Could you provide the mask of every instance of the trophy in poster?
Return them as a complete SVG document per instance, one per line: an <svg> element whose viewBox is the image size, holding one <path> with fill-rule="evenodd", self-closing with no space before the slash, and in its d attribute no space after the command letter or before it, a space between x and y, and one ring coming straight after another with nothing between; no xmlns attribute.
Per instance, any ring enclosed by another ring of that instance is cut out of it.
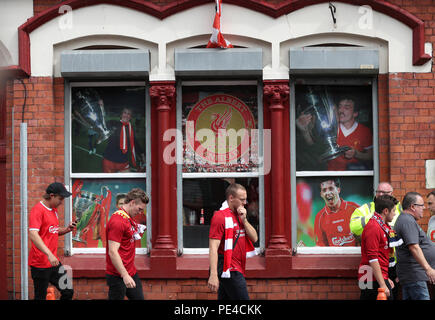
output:
<svg viewBox="0 0 435 320"><path fill-rule="evenodd" d="M109 138L111 134L111 132L107 127L105 120L105 114L104 105L98 94L95 90L91 89L79 89L73 97L73 113L76 120L89 129L95 131L98 136L97 141L97 145Z"/></svg>
<svg viewBox="0 0 435 320"><path fill-rule="evenodd" d="M310 87L306 97L306 102L308 103L309 107L304 110L303 113L309 113L313 114L315 121L313 130L318 138L323 152L320 157L321 162L329 161L336 158L351 148L344 146L341 147L337 145L338 127L338 118L335 105L325 88L323 92L319 91L315 91Z"/></svg>
<svg viewBox="0 0 435 320"><path fill-rule="evenodd" d="M99 197L98 195L88 191L80 191L80 193L74 198L73 203L73 214L78 222L76 228L76 232L72 239L74 241L81 242L86 244L86 240L81 238L83 231L88 225L93 214L96 208Z"/></svg>

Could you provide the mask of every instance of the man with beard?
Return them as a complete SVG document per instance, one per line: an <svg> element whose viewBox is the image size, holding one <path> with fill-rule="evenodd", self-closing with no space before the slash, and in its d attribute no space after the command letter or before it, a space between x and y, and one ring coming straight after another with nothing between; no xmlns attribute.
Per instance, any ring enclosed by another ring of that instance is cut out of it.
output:
<svg viewBox="0 0 435 320"><path fill-rule="evenodd" d="M359 108L355 102L355 98L349 95L345 95L340 98L338 103L337 114L339 125L337 139L337 145L341 147L346 146L350 148L335 159L328 161L327 166L327 171L363 170L366 170L372 167L371 161L373 160L373 142L371 130L362 124L357 122L357 118L359 114ZM308 146L315 146L315 139L312 130L315 119L313 115L309 113L302 113L296 120L296 124L301 133L304 140Z"/></svg>
<svg viewBox="0 0 435 320"><path fill-rule="evenodd" d="M327 177L320 182L320 195L325 202L325 207L318 212L315 219L314 230L316 237L316 246L355 246L355 239L349 227L350 216L358 206L356 203L343 200L340 196L340 191L341 191L339 178L329 178Z"/></svg>
<svg viewBox="0 0 435 320"><path fill-rule="evenodd" d="M361 124L356 121L359 112L355 103L355 99L349 96L345 96L340 99L338 106L338 113L339 127L337 139L337 146L347 146L351 149L348 150L342 155L328 162L328 171L360 170L361 168L362 161L372 161L373 157L373 147L372 134L369 128Z"/></svg>

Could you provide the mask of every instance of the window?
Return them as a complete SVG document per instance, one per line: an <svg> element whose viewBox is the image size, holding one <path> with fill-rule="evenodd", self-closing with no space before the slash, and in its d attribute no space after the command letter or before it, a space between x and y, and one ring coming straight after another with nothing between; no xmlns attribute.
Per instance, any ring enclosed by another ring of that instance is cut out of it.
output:
<svg viewBox="0 0 435 320"><path fill-rule="evenodd" d="M293 245L300 252L323 252L327 253L342 252L359 252L360 240L351 233L349 226L350 216L356 208L373 199L373 185L376 180L377 156L376 118L376 80L372 78L351 79L347 78L330 79L296 78L292 82L291 112L292 122L292 171L296 173L292 178L293 191L292 211L296 213L293 217Z"/></svg>
<svg viewBox="0 0 435 320"><path fill-rule="evenodd" d="M248 197L247 211L249 221L257 230L260 239L256 246L264 247L263 214L263 185L262 166L260 162L262 146L261 140L262 116L262 109L259 86L256 81L235 81L197 82L181 82L178 88L180 98L177 110L178 129L182 131L183 138L178 148L183 152L183 161L178 167L178 247L183 249L185 253L193 252L198 253L203 249L208 250L209 227L214 212L225 206L225 188L235 182L243 185L247 189Z"/></svg>
<svg viewBox="0 0 435 320"><path fill-rule="evenodd" d="M146 177L148 162L146 148L150 147L148 141L149 119L147 107L147 88L144 82L74 82L69 85L69 103L66 108L69 115L69 155L68 164L72 195L71 200L71 220L78 220L77 229L70 237L72 253L89 252L103 252L106 243L105 234L105 226L110 217L122 203L125 194L130 190L137 187L144 190L149 194L150 187ZM141 253L145 252L150 233L148 229L137 242L137 252ZM137 222L146 225L148 212L135 217Z"/></svg>

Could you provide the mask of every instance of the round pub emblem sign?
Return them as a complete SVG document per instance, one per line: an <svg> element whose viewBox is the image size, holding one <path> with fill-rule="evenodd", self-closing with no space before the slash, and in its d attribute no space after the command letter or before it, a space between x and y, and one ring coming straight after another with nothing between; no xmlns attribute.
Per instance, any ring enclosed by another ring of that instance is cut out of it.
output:
<svg viewBox="0 0 435 320"><path fill-rule="evenodd" d="M242 158L249 157L250 143L250 132L255 126L255 120L249 108L244 102L233 96L225 94L215 94L207 97L197 102L188 115L186 121L186 140L187 148L193 149L196 156L211 164L216 164L235 163Z"/></svg>

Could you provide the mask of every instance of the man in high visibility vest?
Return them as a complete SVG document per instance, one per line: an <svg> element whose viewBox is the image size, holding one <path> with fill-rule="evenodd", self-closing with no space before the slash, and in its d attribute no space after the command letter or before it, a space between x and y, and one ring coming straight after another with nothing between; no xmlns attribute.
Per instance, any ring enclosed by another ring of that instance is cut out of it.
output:
<svg viewBox="0 0 435 320"><path fill-rule="evenodd" d="M390 183L386 182L380 182L377 187L375 193L374 200L361 206L355 210L351 216L350 223L350 229L353 234L359 243L362 232L365 226L373 216L375 209L375 201L377 197L384 195L388 195L392 196L393 192L393 188ZM390 258L389 278L395 282L395 285L393 289L394 297L397 297L398 285L397 287L398 280L396 275L396 271L395 264L397 260L396 256ZM396 206L395 211L395 215L392 221L388 223L390 227L394 228L394 225L398 217L402 210L400 202Z"/></svg>
<svg viewBox="0 0 435 320"><path fill-rule="evenodd" d="M355 236L360 237L364 228L364 227L371 218L375 210L375 206L374 201L377 196L386 195L393 195L393 188L390 183L386 182L380 182L375 192L375 196L373 201L365 204L355 210L351 216L350 223L350 230ZM399 202L396 206L396 214L393 220L389 225L393 227L396 220L401 211L401 206Z"/></svg>

